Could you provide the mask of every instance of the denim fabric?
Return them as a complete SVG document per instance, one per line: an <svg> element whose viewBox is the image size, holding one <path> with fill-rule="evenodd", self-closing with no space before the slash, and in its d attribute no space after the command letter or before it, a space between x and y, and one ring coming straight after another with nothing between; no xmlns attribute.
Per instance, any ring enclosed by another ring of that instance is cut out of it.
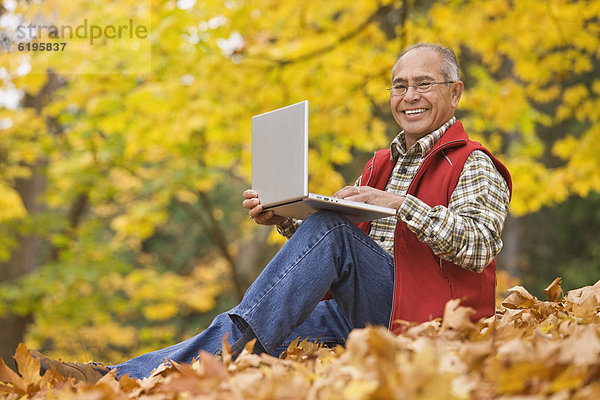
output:
<svg viewBox="0 0 600 400"><path fill-rule="evenodd" d="M368 324L387 326L390 318L394 286L394 259L368 236L347 219L336 213L321 211L306 219L291 238L271 261L247 291L240 304L228 312L218 315L206 330L185 341L161 350L145 354L110 368L117 368L118 377L127 374L136 378L144 378L165 359L188 364L202 350L212 353L220 349L223 335L229 332L228 341L230 345L252 332L266 351L276 356L298 337L321 341L328 345L343 344L351 329L364 327ZM329 289L335 300L321 301Z"/></svg>

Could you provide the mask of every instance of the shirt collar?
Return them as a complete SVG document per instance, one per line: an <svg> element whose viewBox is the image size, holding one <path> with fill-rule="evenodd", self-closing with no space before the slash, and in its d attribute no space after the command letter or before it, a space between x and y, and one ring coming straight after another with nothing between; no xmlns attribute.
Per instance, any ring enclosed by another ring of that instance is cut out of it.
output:
<svg viewBox="0 0 600 400"><path fill-rule="evenodd" d="M406 149L405 134L404 130L399 133L393 140L390 147L391 152L390 155L390 161L396 160L399 156L403 156L409 153L418 152L422 155L428 153L434 146L436 142L440 139L450 126L452 126L456 121L456 117L453 117L445 123L439 128L419 139L410 149Z"/></svg>

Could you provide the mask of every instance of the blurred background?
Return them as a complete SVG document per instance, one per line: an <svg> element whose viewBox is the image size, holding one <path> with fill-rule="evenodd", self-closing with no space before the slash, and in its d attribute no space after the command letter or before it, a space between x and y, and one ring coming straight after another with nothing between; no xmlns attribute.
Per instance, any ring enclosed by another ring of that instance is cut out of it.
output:
<svg viewBox="0 0 600 400"><path fill-rule="evenodd" d="M551 0L343 1L260 0L32 1L0 0L0 325L0 356L8 360L19 342L65 360L118 362L138 354L170 345L203 330L215 315L232 307L283 242L271 229L255 226L241 207L241 192L250 186L250 158L251 115L310 99L311 165L311 190L331 193L355 179L374 149L384 147L401 130L392 119L388 104L391 69L399 52L412 42L429 41L452 47L458 55L465 91L457 114L472 138L482 142L508 166L514 179L514 195L504 233L505 247L499 259L499 291L520 283L537 296L558 275L566 290L596 283L600 273L600 1Z"/></svg>

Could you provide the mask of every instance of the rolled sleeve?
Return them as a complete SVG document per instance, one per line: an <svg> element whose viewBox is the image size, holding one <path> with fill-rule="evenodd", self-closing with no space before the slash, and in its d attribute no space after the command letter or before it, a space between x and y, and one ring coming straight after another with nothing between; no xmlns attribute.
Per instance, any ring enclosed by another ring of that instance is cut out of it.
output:
<svg viewBox="0 0 600 400"><path fill-rule="evenodd" d="M278 233L288 239L292 237L299 225L300 221L292 218L288 218L282 223L276 226Z"/></svg>

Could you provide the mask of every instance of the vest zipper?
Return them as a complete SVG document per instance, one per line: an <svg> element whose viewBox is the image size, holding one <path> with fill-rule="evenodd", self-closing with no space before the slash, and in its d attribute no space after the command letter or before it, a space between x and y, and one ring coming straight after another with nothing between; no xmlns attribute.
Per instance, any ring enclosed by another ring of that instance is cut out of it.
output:
<svg viewBox="0 0 600 400"><path fill-rule="evenodd" d="M439 261L440 268L443 274L444 278L445 279L449 289L451 298L454 298L453 287L450 277L447 272L443 267L443 261L441 257L438 257Z"/></svg>
<svg viewBox="0 0 600 400"><path fill-rule="evenodd" d="M418 175L426 161L432 156L440 151L442 151L446 148L451 146L457 143L466 143L466 141L462 139L458 140L451 141L439 147L433 151L429 153L421 163L414 176L411 182L407 191L407 194L409 194L412 186L415 181L415 179ZM394 266L394 286L391 312L388 327L389 331L393 331L393 319L395 314L395 310L396 302L395 303L397 289L396 284L396 269ZM443 259L439 258L440 262L440 268L444 273L447 282L450 287L450 283L446 273L445 272L442 265L442 260ZM451 294L452 292L451 288L450 290ZM374 157L373 162L374 164Z"/></svg>
<svg viewBox="0 0 600 400"><path fill-rule="evenodd" d="M374 155L372 159L371 165L367 168L367 172L370 172L370 174L367 180L367 182L363 183L361 178L361 186L368 186L369 183L373 175L373 169L375 161L376 151L374 151Z"/></svg>

